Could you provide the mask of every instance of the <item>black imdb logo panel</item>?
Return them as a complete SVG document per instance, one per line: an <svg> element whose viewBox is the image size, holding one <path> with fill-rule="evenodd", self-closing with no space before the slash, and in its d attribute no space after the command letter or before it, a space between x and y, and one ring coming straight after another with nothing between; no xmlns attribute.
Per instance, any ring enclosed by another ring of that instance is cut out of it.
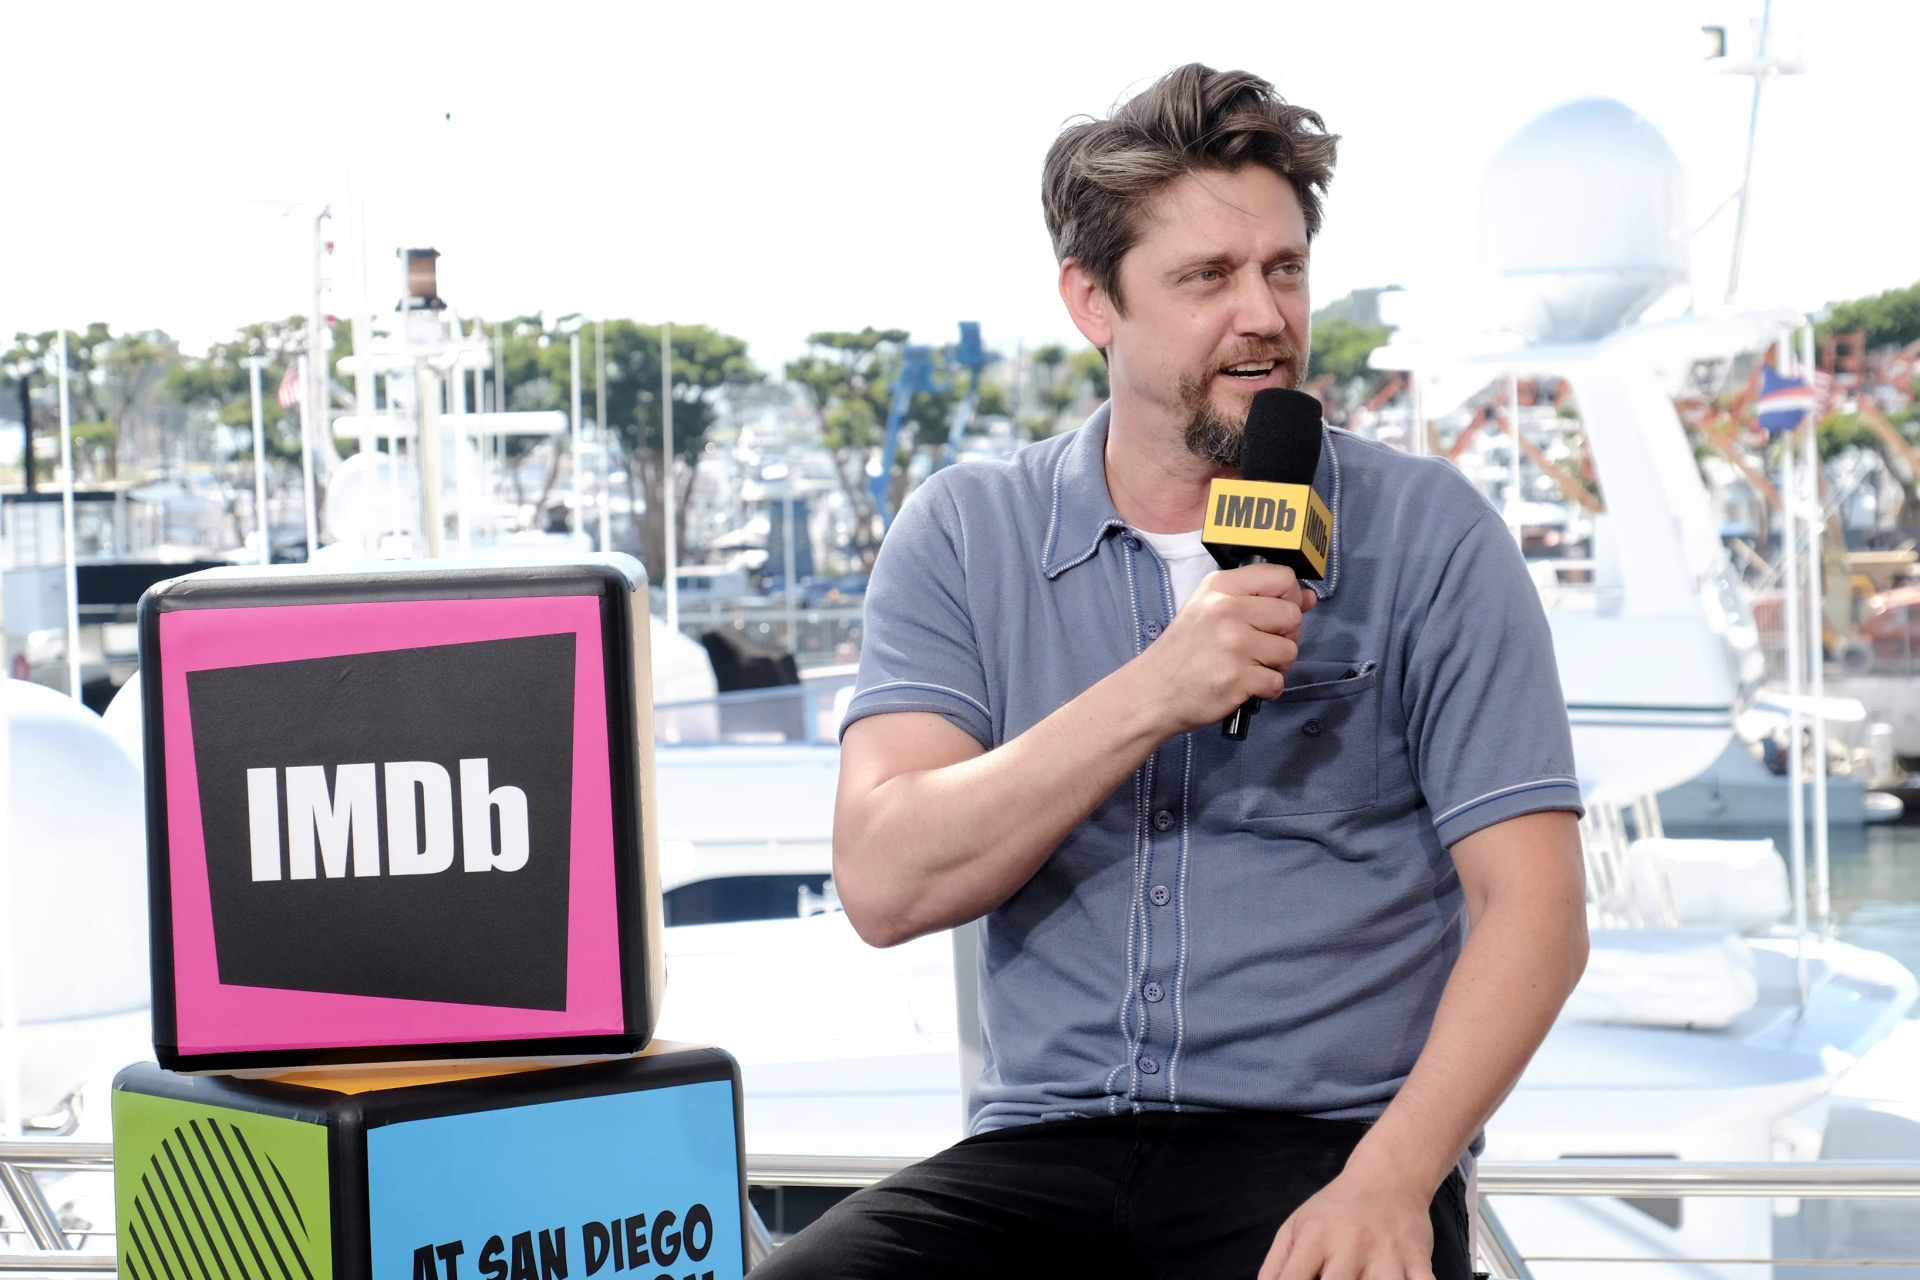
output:
<svg viewBox="0 0 1920 1280"><path fill-rule="evenodd" d="M559 1011L566 999L576 636L564 633L190 672L187 681L220 981L235 985ZM493 788L493 807L475 784Z"/></svg>

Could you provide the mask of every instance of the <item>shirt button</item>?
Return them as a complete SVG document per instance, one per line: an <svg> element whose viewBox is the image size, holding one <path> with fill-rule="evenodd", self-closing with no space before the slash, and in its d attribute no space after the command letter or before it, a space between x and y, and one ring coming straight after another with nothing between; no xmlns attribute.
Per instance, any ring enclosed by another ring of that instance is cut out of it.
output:
<svg viewBox="0 0 1920 1280"><path fill-rule="evenodd" d="M1153 824L1156 830L1163 832L1169 831L1174 824L1174 816L1168 809L1163 809L1156 812L1153 817Z"/></svg>
<svg viewBox="0 0 1920 1280"><path fill-rule="evenodd" d="M1149 898L1154 906L1166 906L1170 900L1170 892L1165 885L1156 885L1149 891Z"/></svg>
<svg viewBox="0 0 1920 1280"><path fill-rule="evenodd" d="M1323 730L1323 724L1319 719L1315 718L1306 721L1302 726L1302 732L1308 736L1318 737Z"/></svg>
<svg viewBox="0 0 1920 1280"><path fill-rule="evenodd" d="M1143 1056L1136 1063L1141 1074L1152 1075L1157 1073L1159 1069L1158 1061L1151 1057Z"/></svg>
<svg viewBox="0 0 1920 1280"><path fill-rule="evenodd" d="M1136 551L1140 549L1141 544L1139 539L1128 533L1123 539L1125 547L1130 551Z"/></svg>
<svg viewBox="0 0 1920 1280"><path fill-rule="evenodd" d="M1143 988L1143 995L1148 1002L1160 1002L1164 996L1164 989L1158 982L1148 981Z"/></svg>
<svg viewBox="0 0 1920 1280"><path fill-rule="evenodd" d="M1150 620L1145 623L1144 630L1149 639L1157 638L1161 633L1163 628L1159 622Z"/></svg>

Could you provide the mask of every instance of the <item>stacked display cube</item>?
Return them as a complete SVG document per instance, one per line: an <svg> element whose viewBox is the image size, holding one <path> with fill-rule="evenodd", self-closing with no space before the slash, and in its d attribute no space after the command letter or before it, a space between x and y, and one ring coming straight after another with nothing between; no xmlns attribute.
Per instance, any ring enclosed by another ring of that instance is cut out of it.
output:
<svg viewBox="0 0 1920 1280"><path fill-rule="evenodd" d="M121 1266L144 1280L359 1280L551 1280L646 1268L648 1276L740 1276L744 1227L738 1068L711 1048L646 1052L662 993L646 584L637 562L619 556L556 564L210 571L155 586L140 607L157 1066L132 1067L116 1081L114 1112Z"/></svg>
<svg viewBox="0 0 1920 1280"><path fill-rule="evenodd" d="M323 1280L562 1280L628 1271L702 1280L743 1275L745 1235L737 1067L717 1049L691 1049L574 1066L474 1077L309 1078L301 1083L178 1074L148 1063L125 1070L116 1081L114 1116L118 1242L122 1274L130 1280L199 1277Z"/></svg>

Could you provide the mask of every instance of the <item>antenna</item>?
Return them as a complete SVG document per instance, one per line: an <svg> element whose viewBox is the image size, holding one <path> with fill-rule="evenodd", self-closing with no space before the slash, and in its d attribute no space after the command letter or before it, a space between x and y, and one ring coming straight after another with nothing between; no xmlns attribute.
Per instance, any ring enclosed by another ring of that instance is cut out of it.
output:
<svg viewBox="0 0 1920 1280"><path fill-rule="evenodd" d="M1713 68L1721 73L1751 77L1754 83L1742 182L1739 189L1735 232L1725 299L1729 306L1734 302L1738 289L1750 208L1750 190L1762 96L1766 83L1777 76L1803 73L1805 65L1798 59L1781 58L1772 47L1772 0L1764 0L1754 57L1734 61L1725 55L1725 28L1702 28L1719 52L1708 61L1718 64Z"/></svg>

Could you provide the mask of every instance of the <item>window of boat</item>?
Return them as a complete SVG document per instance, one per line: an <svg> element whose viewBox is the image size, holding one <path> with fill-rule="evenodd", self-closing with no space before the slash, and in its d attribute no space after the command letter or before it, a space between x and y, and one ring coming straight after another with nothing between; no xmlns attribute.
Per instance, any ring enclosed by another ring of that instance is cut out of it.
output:
<svg viewBox="0 0 1920 1280"><path fill-rule="evenodd" d="M764 874L717 877L686 884L664 892L665 925L672 926L799 918L838 908L838 900L828 874Z"/></svg>

